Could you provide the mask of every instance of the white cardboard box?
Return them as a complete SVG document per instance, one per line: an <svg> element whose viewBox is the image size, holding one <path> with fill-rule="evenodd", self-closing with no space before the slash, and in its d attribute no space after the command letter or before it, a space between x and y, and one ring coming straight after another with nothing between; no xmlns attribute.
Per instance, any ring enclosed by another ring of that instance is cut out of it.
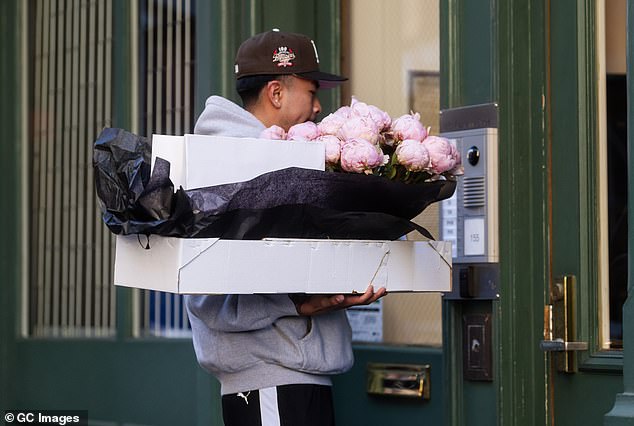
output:
<svg viewBox="0 0 634 426"><path fill-rule="evenodd" d="M116 237L115 284L125 286L186 294L243 293L342 293L363 292L369 284L393 291L451 291L451 244L446 242L270 239L260 241L174 238L152 235L149 239L149 250L143 247L148 245L145 236L128 235ZM177 188L191 189L251 179L263 173L294 166L324 171L324 145L316 142L277 141L192 135L178 136L154 135L152 161L158 156L171 162L170 177Z"/></svg>
<svg viewBox="0 0 634 426"><path fill-rule="evenodd" d="M192 189L237 182L247 181L265 173L291 167L297 167L316 170L325 170L325 144L318 142L290 141L196 135L181 136L154 135L152 142L152 166L157 156L170 161L170 178L176 188Z"/></svg>
<svg viewBox="0 0 634 426"><path fill-rule="evenodd" d="M115 282L119 285L185 294L244 293L363 293L369 284L395 292L417 291L444 292L451 290L451 244L446 242L422 241L390 241L267 239L261 241L209 239L187 239L150 236L149 249L145 249L146 238L134 236L117 236Z"/></svg>

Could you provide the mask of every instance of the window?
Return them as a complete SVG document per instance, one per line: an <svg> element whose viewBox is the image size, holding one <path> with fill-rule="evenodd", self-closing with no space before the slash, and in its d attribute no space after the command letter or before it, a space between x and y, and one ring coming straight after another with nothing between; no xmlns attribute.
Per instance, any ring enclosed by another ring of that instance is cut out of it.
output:
<svg viewBox="0 0 634 426"><path fill-rule="evenodd" d="M627 188L628 176L627 153L627 105L626 72L626 0L611 0L603 2L605 22L603 39L599 38L604 45L599 48L603 57L600 70L601 78L600 109L599 114L603 116L601 130L602 171L601 176L603 197L602 204L608 207L602 214L604 241L604 251L608 267L604 269L602 291L602 340L604 349L622 349L622 309L627 295L628 257Z"/></svg>
<svg viewBox="0 0 634 426"><path fill-rule="evenodd" d="M29 204L26 234L28 245L28 262L26 272L26 334L36 337L105 337L114 334L115 318L115 292L112 283L113 237L103 225L95 196L92 169L92 145L100 130L111 123L112 0L93 2L74 0L58 1L38 0L29 3L29 55L28 59L29 125L30 132L26 149L29 177L25 193Z"/></svg>
<svg viewBox="0 0 634 426"><path fill-rule="evenodd" d="M138 109L139 113L139 133L149 137L153 134L180 135L193 132L195 121L194 110L195 32L195 0L145 0L139 3L138 15L139 53L138 75L139 83ZM137 310L135 314L134 336L186 337L190 335L188 320L182 297L177 295L145 290L134 290Z"/></svg>

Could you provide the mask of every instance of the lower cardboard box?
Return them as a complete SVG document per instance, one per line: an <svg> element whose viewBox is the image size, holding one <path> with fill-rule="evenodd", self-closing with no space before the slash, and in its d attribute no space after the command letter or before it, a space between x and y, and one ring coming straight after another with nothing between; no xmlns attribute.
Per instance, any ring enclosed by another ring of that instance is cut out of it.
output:
<svg viewBox="0 0 634 426"><path fill-rule="evenodd" d="M384 287L390 292L447 292L451 290L452 251L450 242L436 241L333 240L287 239L239 240L181 238L154 236L120 235L116 237L115 285L185 294L322 293L326 294L363 293L370 283L376 288Z"/></svg>

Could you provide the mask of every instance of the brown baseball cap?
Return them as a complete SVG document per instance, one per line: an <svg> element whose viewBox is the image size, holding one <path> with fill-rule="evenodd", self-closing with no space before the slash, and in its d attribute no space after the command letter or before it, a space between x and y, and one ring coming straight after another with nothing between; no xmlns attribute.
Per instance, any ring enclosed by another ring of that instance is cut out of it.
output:
<svg viewBox="0 0 634 426"><path fill-rule="evenodd" d="M235 74L237 79L250 76L271 75L296 75L302 78L317 81L322 88L332 88L348 79L338 75L323 72L319 70L319 59L316 46L313 40L303 34L285 32L274 29L253 36L243 42L237 52L235 60Z"/></svg>

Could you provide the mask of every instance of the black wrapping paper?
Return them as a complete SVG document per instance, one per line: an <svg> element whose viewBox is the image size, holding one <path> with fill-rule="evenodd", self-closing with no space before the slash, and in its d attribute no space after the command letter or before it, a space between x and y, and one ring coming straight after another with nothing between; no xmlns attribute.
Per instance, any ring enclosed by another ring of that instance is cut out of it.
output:
<svg viewBox="0 0 634 426"><path fill-rule="evenodd" d="M377 176L317 171L298 168L289 168L264 174L249 181L187 190L180 188L175 191L169 177L169 162L158 158L151 176L150 169L151 146L148 140L120 129L105 129L95 143L94 160L96 191L100 200L105 224L114 234L151 234L189 238L261 239L267 237L290 238L379 239L393 240L413 230L417 230L429 238L433 238L425 229L410 221L430 204L451 197L457 182L445 180L415 184L405 184Z"/></svg>

